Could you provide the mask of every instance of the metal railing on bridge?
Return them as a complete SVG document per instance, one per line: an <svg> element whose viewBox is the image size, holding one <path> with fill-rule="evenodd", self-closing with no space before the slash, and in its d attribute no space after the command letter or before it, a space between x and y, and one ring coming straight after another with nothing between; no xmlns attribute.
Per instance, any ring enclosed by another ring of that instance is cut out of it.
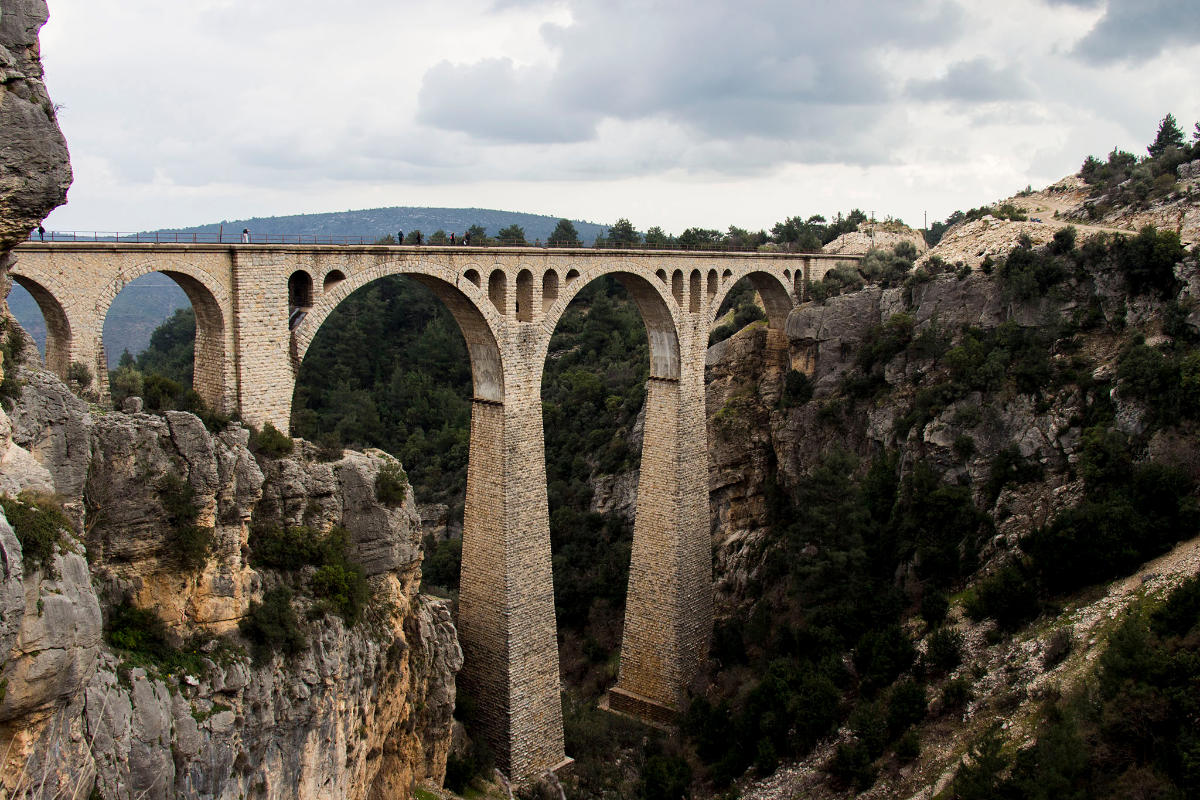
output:
<svg viewBox="0 0 1200 800"><path fill-rule="evenodd" d="M743 243L709 242L686 244L675 242L636 243L601 241L588 245L578 241L565 243L501 241L490 237L486 242L443 241L431 242L426 239L420 244L408 243L400 246L387 235L380 237L323 235L317 234L270 234L252 233L245 237L242 233L161 231L157 232L69 231L48 231L30 233L28 241L34 243L211 244L320 245L376 245L432 248L443 247L499 247L584 248L719 252L772 252L802 255L824 255L819 251L801 251L793 244L748 245ZM845 258L851 259L859 257L848 253Z"/></svg>

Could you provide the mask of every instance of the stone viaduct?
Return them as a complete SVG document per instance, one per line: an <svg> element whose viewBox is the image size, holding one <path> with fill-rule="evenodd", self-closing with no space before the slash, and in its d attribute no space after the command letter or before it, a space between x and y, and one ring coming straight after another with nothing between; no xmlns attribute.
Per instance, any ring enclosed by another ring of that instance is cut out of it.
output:
<svg viewBox="0 0 1200 800"><path fill-rule="evenodd" d="M644 437L619 677L609 696L610 708L654 721L668 721L707 654L712 611L704 368L709 332L724 297L739 279L749 279L760 294L776 336L808 280L818 279L843 256L578 249L441 247L147 244L103 243L27 244L17 247L11 277L33 294L47 322L46 366L65 378L72 364L86 364L105 395L108 378L101 330L110 304L125 285L150 271L169 275L186 291L197 316L194 387L211 407L240 415L245 422L288 430L297 369L324 320L352 292L383 276L405 273L431 289L458 321L470 352L474 391L465 511L458 627L466 661L459 679L478 704L483 733L503 770L520 781L565 763L544 457L541 381L551 335L572 298L596 277L611 274L624 285L639 309L648 333L650 357Z"/></svg>

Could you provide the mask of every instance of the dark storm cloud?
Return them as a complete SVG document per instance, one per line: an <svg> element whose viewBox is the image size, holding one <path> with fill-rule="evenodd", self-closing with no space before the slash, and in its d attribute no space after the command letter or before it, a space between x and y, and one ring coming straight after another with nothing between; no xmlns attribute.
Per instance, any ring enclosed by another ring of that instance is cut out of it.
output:
<svg viewBox="0 0 1200 800"><path fill-rule="evenodd" d="M788 0L748 4L740 13L721 0L703 0L684 6L662 2L576 0L570 4L573 21L569 26L546 25L541 35L561 56L554 66L518 69L508 60L487 61L468 66L440 65L426 74L420 97L420 121L482 139L537 142L572 142L588 139L603 119L667 121L704 136L724 140L752 138L802 142L812 136L844 143L847 158L865 133L863 109L882 109L898 98L900 89L880 65L883 51L934 48L959 35L960 9L944 0L900 0L883 4L862 0L798 3Z"/></svg>
<svg viewBox="0 0 1200 800"><path fill-rule="evenodd" d="M1031 95L1031 86L1018 71L1011 67L1001 68L981 58L971 60L950 65L944 76L935 79L913 82L909 87L909 93L916 98L926 100L947 100L969 103L1024 99Z"/></svg>
<svg viewBox="0 0 1200 800"><path fill-rule="evenodd" d="M1075 47L1075 55L1094 63L1109 63L1119 61L1137 62L1152 59L1171 46L1200 44L1200 4L1194 0L1110 0L1102 17Z"/></svg>

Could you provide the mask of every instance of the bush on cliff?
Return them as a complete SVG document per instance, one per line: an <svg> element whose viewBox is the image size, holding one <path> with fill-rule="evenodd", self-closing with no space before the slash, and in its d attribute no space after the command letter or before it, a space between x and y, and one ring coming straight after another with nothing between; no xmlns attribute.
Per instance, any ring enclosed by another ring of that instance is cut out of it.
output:
<svg viewBox="0 0 1200 800"><path fill-rule="evenodd" d="M408 481L406 473L398 462L390 461L380 467L375 480L375 494L377 500L387 506L398 507L402 505L407 497L408 489Z"/></svg>
<svg viewBox="0 0 1200 800"><path fill-rule="evenodd" d="M239 622L239 630L251 643L253 656L256 663L263 663L278 651L290 656L300 652L308 645L292 605L292 592L285 587L277 587L266 592L261 602L251 601L247 615Z"/></svg>
<svg viewBox="0 0 1200 800"><path fill-rule="evenodd" d="M72 531L73 527L56 500L51 497L25 492L15 498L0 495L0 502L7 520L21 545L23 565L27 571L42 569L48 579L57 577L53 562L55 552L64 531Z"/></svg>
<svg viewBox="0 0 1200 800"><path fill-rule="evenodd" d="M306 567L314 568L308 585L315 596L352 626L360 620L370 596L370 588L361 566L352 560L350 553L351 541L349 531L336 526L325 534L308 527L299 526L289 527L266 524L256 524L251 529L249 540L251 566L294 572Z"/></svg>
<svg viewBox="0 0 1200 800"><path fill-rule="evenodd" d="M249 449L253 452L269 458L279 458L293 452L294 444L292 439L274 427L272 423L266 422L260 431L252 431L249 443Z"/></svg>
<svg viewBox="0 0 1200 800"><path fill-rule="evenodd" d="M189 483L173 472L167 472L160 480L157 493L168 523L168 544L186 570L193 571L200 569L206 562L214 540L213 528L196 525L201 510L195 501L195 491Z"/></svg>

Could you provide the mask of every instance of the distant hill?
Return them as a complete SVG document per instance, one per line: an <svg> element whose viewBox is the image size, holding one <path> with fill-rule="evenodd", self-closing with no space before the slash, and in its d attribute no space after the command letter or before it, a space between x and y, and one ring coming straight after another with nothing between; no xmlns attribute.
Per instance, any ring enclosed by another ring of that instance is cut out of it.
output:
<svg viewBox="0 0 1200 800"><path fill-rule="evenodd" d="M373 240L389 234L419 230L427 236L440 229L461 236L472 224L485 227L489 236L495 236L500 229L515 224L522 227L529 242L546 241L556 226L559 217L489 209L461 208L391 207L348 211L230 220L192 227L164 229L150 233L216 233L223 229L225 234L235 234L245 228L260 234L350 237L361 237ZM583 243L590 245L596 237L607 232L607 225L575 220L574 224Z"/></svg>

